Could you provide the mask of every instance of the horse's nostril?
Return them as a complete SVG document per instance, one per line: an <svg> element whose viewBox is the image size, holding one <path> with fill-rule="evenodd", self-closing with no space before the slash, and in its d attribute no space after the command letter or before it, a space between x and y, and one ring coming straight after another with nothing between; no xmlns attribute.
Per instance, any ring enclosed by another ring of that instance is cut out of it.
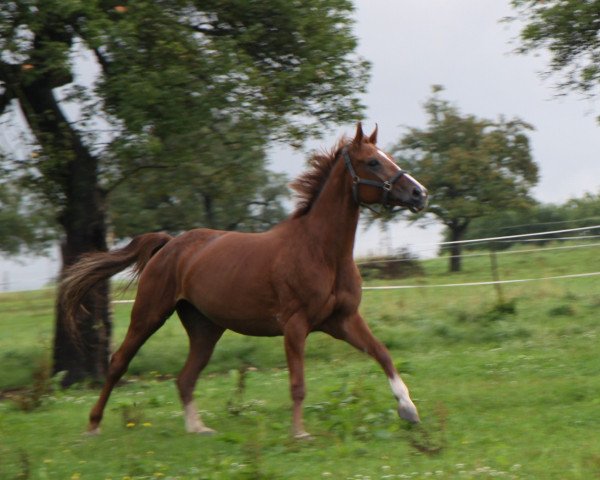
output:
<svg viewBox="0 0 600 480"><path fill-rule="evenodd" d="M413 199L414 198L419 198L422 196L423 192L417 187L415 187L412 192Z"/></svg>

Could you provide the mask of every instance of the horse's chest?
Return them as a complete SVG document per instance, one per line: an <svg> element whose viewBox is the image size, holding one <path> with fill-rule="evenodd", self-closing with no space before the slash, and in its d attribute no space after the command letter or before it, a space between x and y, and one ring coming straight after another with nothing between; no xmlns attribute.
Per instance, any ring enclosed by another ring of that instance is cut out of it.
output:
<svg viewBox="0 0 600 480"><path fill-rule="evenodd" d="M350 285L346 284L343 286L338 288L335 293L335 301L333 311L330 315L334 314L345 315L349 315L357 311L361 300L362 291L360 281L356 281Z"/></svg>
<svg viewBox="0 0 600 480"><path fill-rule="evenodd" d="M321 295L315 295L313 303L314 312L313 317L318 324L327 319L337 315L344 316L349 315L357 311L361 300L361 290L360 279L351 282L348 277L340 281L337 279L331 284L327 290L323 291Z"/></svg>
<svg viewBox="0 0 600 480"><path fill-rule="evenodd" d="M361 292L361 278L353 264L347 266L330 269L324 269L322 264L314 264L314 262L309 262L287 270L274 283L274 287L278 294L281 318L287 318L300 310L314 324L318 324L334 315L350 314L356 311L360 302Z"/></svg>

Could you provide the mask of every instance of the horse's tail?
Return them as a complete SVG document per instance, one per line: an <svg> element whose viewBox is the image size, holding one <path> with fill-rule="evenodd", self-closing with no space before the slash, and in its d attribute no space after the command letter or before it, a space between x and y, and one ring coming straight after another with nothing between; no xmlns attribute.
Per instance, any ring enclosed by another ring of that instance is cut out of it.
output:
<svg viewBox="0 0 600 480"><path fill-rule="evenodd" d="M133 275L136 279L142 272L152 256L174 237L164 233L149 233L134 237L130 243L122 248L106 252L96 252L85 254L74 264L67 269L60 284L58 295L58 303L63 312L65 325L72 334L76 332L75 324L76 315L82 304L84 297L98 282L105 280L133 265L134 269Z"/></svg>

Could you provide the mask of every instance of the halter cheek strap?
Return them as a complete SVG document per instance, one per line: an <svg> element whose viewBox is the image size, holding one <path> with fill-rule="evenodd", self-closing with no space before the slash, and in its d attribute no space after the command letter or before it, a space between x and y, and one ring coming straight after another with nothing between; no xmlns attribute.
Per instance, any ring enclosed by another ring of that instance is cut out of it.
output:
<svg viewBox="0 0 600 480"><path fill-rule="evenodd" d="M392 176L389 180L381 181L360 178L356 173L352 165L350 157L348 153L348 147L343 147L342 154L347 168L353 181L352 190L354 200L358 204L364 206L377 213L382 213L377 211L370 206L361 202L359 198L359 194L358 189L359 185L365 185L383 189L382 195L381 204L388 211L393 210L393 206L388 203L390 193L396 181L400 179L404 175L409 173L401 169Z"/></svg>

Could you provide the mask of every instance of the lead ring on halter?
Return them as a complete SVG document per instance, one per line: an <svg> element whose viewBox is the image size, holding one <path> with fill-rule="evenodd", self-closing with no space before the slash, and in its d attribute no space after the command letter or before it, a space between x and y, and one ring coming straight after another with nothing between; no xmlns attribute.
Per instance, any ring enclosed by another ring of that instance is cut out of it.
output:
<svg viewBox="0 0 600 480"><path fill-rule="evenodd" d="M349 172L353 182L352 191L354 199L358 205L366 207L377 214L381 214L383 212L378 211L367 204L362 203L359 198L358 186L362 184L383 189L381 204L383 208L389 212L394 212L394 206L388 203L390 191L391 191L395 182L408 173L407 171L401 169L388 180L382 181L377 181L369 179L364 179L359 177L353 167L348 152L348 145L342 148L342 154L344 158L345 164Z"/></svg>

